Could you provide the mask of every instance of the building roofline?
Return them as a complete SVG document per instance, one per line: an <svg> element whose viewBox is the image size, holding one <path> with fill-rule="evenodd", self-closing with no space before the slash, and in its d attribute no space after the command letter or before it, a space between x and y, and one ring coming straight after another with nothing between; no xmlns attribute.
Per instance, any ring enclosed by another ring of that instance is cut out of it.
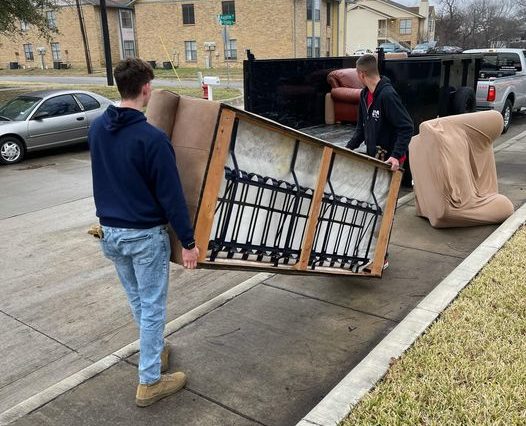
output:
<svg viewBox="0 0 526 426"><path fill-rule="evenodd" d="M395 8L411 14L417 17L425 19L426 18L418 13L413 12L410 8L391 0L374 0L380 2Z"/></svg>
<svg viewBox="0 0 526 426"><path fill-rule="evenodd" d="M362 9L366 9L378 15L388 18L395 18L394 16L390 15L378 10L363 4L353 4L348 10Z"/></svg>

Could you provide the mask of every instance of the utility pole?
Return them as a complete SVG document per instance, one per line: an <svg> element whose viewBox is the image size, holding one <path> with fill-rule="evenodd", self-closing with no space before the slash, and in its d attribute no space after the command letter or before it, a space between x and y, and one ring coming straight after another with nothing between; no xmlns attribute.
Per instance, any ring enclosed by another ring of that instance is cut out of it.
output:
<svg viewBox="0 0 526 426"><path fill-rule="evenodd" d="M79 19L80 27L81 32L83 41L87 70L88 74L92 74L93 70L92 69L90 54L89 49L87 37L85 29L85 25L81 8L80 0L76 0L76 5Z"/></svg>
<svg viewBox="0 0 526 426"><path fill-rule="evenodd" d="M107 17L106 4L106 0L100 0L101 22L103 36L105 59L107 79L108 86L113 86L114 84L113 80L111 52L109 35Z"/></svg>

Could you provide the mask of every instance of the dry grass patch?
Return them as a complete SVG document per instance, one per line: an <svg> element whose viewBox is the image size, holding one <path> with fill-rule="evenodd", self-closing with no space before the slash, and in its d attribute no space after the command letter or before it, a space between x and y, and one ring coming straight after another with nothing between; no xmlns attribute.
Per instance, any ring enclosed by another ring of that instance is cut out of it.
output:
<svg viewBox="0 0 526 426"><path fill-rule="evenodd" d="M116 86L90 85L47 84L25 83L11 83L0 83L0 105L21 93L26 93L32 91L50 89L67 89L88 90L106 97L112 100L116 100L120 98L118 91ZM198 88L184 88L159 86L155 85L154 88L170 90L183 95L194 97L202 97L202 89ZM213 92L215 100L221 100L230 99L241 95L241 92L237 89L216 88Z"/></svg>
<svg viewBox="0 0 526 426"><path fill-rule="evenodd" d="M455 301L401 359L395 362L382 382L356 406L343 425L526 425L526 228L522 227L516 234L460 295Z"/></svg>

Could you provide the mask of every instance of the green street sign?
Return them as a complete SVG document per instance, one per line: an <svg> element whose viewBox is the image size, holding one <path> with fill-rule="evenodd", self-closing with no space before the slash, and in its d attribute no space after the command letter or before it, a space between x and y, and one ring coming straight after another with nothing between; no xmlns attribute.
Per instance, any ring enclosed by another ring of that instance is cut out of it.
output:
<svg viewBox="0 0 526 426"><path fill-rule="evenodd" d="M221 14L223 15L219 15L219 21L221 25L234 25L235 21L235 15L233 14Z"/></svg>

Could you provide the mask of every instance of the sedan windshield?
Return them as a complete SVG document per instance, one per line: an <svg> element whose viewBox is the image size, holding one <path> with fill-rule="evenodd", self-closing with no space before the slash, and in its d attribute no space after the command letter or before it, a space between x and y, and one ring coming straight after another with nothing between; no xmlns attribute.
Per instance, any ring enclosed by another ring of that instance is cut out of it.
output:
<svg viewBox="0 0 526 426"><path fill-rule="evenodd" d="M26 96L20 96L13 99L6 104L0 108L0 120L4 120L21 121L25 120L38 103L42 100L42 98Z"/></svg>

